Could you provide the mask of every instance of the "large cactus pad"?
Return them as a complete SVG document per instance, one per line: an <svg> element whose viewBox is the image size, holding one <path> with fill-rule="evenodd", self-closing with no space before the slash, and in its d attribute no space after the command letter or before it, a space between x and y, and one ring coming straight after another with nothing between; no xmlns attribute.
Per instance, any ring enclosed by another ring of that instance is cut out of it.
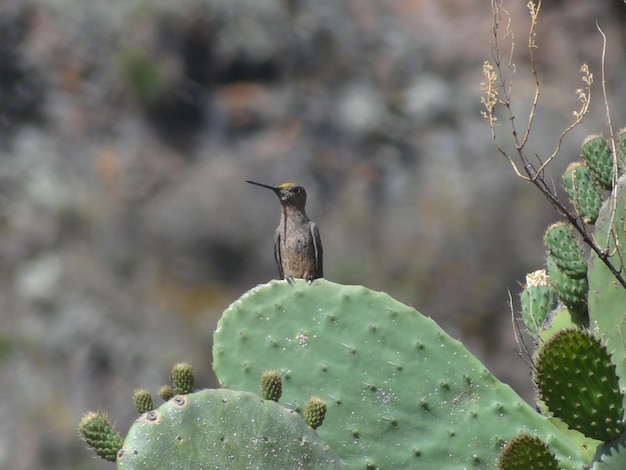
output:
<svg viewBox="0 0 626 470"><path fill-rule="evenodd" d="M234 470L317 469L345 469L345 465L337 456L304 421L301 417L272 401L266 401L253 394L228 390L214 390L206 389L186 395L177 395L157 409L143 414L130 429L118 458L118 468L131 470L196 469Z"/></svg>
<svg viewBox="0 0 626 470"><path fill-rule="evenodd" d="M502 444L523 432L539 437L559 459L565 469L583 468L585 462L580 450L565 439L563 433L530 407L506 385L501 383L459 342L451 338L432 320L383 293L378 293L359 286L343 286L319 279L311 284L298 280L291 285L284 281L276 281L254 288L229 307L219 322L214 345L214 368L223 386L257 392L262 371L273 368L283 372L285 384L282 401L302 407L311 395L316 395L328 402L327 418L317 432L353 469L400 468L495 469Z"/></svg>

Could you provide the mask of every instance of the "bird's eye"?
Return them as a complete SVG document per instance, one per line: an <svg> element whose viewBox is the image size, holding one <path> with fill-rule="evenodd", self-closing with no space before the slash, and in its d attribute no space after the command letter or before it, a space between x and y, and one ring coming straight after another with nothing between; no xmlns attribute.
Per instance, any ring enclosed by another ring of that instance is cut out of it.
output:
<svg viewBox="0 0 626 470"><path fill-rule="evenodd" d="M296 187L293 189L293 193L296 194L300 194L301 190L301 188L300 187Z"/></svg>

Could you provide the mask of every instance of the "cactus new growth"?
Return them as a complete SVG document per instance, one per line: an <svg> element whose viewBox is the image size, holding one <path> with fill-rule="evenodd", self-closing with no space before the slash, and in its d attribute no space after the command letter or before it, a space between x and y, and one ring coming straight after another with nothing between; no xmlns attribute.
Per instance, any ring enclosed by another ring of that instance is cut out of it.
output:
<svg viewBox="0 0 626 470"><path fill-rule="evenodd" d="M280 373L276 370L267 370L263 372L261 378L261 395L264 399L269 400L278 401L282 394L282 379Z"/></svg>
<svg viewBox="0 0 626 470"><path fill-rule="evenodd" d="M175 365L172 369L171 374L172 386L176 394L186 394L193 391L195 379L193 368L189 363L182 362Z"/></svg>
<svg viewBox="0 0 626 470"><path fill-rule="evenodd" d="M119 432L115 430L107 415L103 413L89 412L82 417L78 427L80 436L95 452L102 459L114 462L123 443L123 439Z"/></svg>
<svg viewBox="0 0 626 470"><path fill-rule="evenodd" d="M522 434L507 442L503 448L498 461L498 470L524 470L535 469L556 470L560 469L558 461L550 451L546 444L539 439L528 434Z"/></svg>
<svg viewBox="0 0 626 470"><path fill-rule="evenodd" d="M159 389L158 394L164 401L166 401L174 397L176 394L172 386L168 385L164 385Z"/></svg>
<svg viewBox="0 0 626 470"><path fill-rule="evenodd" d="M154 406L151 393L146 389L139 389L134 391L133 398L134 404L136 409L139 414L142 414L148 411L152 411L154 408Z"/></svg>
<svg viewBox="0 0 626 470"><path fill-rule="evenodd" d="M303 413L303 417L305 421L310 426L315 429L322 425L326 414L327 408L326 402L318 397L311 397L307 402L304 409Z"/></svg>

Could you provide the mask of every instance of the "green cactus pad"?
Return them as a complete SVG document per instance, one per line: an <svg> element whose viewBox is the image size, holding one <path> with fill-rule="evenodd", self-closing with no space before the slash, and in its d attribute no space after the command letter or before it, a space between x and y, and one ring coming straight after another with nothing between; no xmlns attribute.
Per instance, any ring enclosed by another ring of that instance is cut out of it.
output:
<svg viewBox="0 0 626 470"><path fill-rule="evenodd" d="M268 401L250 393L227 390L211 390L205 389L186 395L178 395L161 405L158 409L142 415L130 429L118 458L118 469L140 470L185 469L255 470L296 469L343 469L348 468L305 422L299 415L272 401Z"/></svg>
<svg viewBox="0 0 626 470"><path fill-rule="evenodd" d="M601 135L592 135L583 140L581 156L588 166L597 183L604 189L611 189L613 182L613 160L610 148L606 140Z"/></svg>
<svg viewBox="0 0 626 470"><path fill-rule="evenodd" d="M539 340L542 342L546 342L555 334L562 330L569 328L587 327L586 323L582 321L580 315L571 312L568 308L563 305L560 305L547 316L539 332Z"/></svg>
<svg viewBox="0 0 626 470"><path fill-rule="evenodd" d="M552 256L548 254L547 261L548 272L550 276L552 286L562 303L567 306L569 310L582 318L586 315L587 305L588 282L586 277L575 279L568 276L559 269L556 262Z"/></svg>
<svg viewBox="0 0 626 470"><path fill-rule="evenodd" d="M313 393L328 402L328 412L318 434L354 469L395 468L495 469L501 445L524 431L545 441L567 469L581 469L587 461L577 447L566 440L563 433L528 405L508 386L500 382L459 342L451 338L432 320L383 293L378 293L359 286L343 286L319 279L310 285L302 280L272 282L252 289L229 307L220 320L215 334L213 354L216 374L224 386L253 391L258 390L258 377L265 369L278 369L283 373L284 389L282 400L301 407Z"/></svg>
<svg viewBox="0 0 626 470"><path fill-rule="evenodd" d="M551 412L572 428L591 438L606 441L614 440L624 430L623 421L622 395L619 389L615 368L605 347L590 332L580 329L567 329L557 333L539 350L535 363L535 380L542 400Z"/></svg>
<svg viewBox="0 0 626 470"><path fill-rule="evenodd" d="M599 334L604 341L611 354L622 389L626 389L626 289L618 282L613 274L597 254L593 252L590 260L588 273L589 285L589 307L590 329ZM614 194L604 203L595 226L594 240L608 252L608 261L624 276L626 275L624 270L626 239L625 225L626 209L626 176L621 176L614 190Z"/></svg>
<svg viewBox="0 0 626 470"><path fill-rule="evenodd" d="M264 399L269 400L278 401L282 394L282 379L280 373L276 370L267 370L263 372L261 378L261 395Z"/></svg>
<svg viewBox="0 0 626 470"><path fill-rule="evenodd" d="M528 274L526 277L526 284L520 296L521 304L522 318L527 329L530 335L536 339L544 321L550 312L557 307L558 300L557 295L550 285L550 279L545 270L543 269Z"/></svg>
<svg viewBox="0 0 626 470"><path fill-rule="evenodd" d="M118 452L122 447L123 440L121 435L114 428L106 414L102 413L88 412L82 418L78 427L81 438L94 450L97 455L103 459L114 462L116 459Z"/></svg>
<svg viewBox="0 0 626 470"><path fill-rule="evenodd" d="M597 220L602 203L602 198L599 190L595 183L590 170L583 162L574 162L568 166L563 176L564 187L577 214L582 218L585 223L592 224Z"/></svg>
<svg viewBox="0 0 626 470"><path fill-rule="evenodd" d="M525 470L536 469L559 470L559 464L555 457L550 451L546 444L536 437L526 434L522 434L509 441L504 447L499 457L498 466L498 470Z"/></svg>
<svg viewBox="0 0 626 470"><path fill-rule="evenodd" d="M544 244L552 258L561 272L570 278L579 279L586 277L587 267L587 261L583 252L576 240L574 239L571 226L564 222L556 222L548 227L544 235Z"/></svg>
<svg viewBox="0 0 626 470"><path fill-rule="evenodd" d="M142 414L146 412L154 409L154 406L151 394L147 389L137 389L133 394L133 401L136 409L139 414Z"/></svg>

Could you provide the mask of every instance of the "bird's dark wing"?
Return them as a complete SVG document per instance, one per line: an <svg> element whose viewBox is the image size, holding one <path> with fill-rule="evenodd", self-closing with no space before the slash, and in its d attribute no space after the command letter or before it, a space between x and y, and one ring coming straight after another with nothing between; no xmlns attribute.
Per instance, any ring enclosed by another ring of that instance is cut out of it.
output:
<svg viewBox="0 0 626 470"><path fill-rule="evenodd" d="M323 278L323 250L319 230L315 223L311 222L310 230L313 238L315 254L316 264L316 278Z"/></svg>
<svg viewBox="0 0 626 470"><path fill-rule="evenodd" d="M284 279L284 273L282 263L281 248L280 231L280 227L278 227L275 232L274 247L274 255L277 265L279 273L280 279Z"/></svg>

